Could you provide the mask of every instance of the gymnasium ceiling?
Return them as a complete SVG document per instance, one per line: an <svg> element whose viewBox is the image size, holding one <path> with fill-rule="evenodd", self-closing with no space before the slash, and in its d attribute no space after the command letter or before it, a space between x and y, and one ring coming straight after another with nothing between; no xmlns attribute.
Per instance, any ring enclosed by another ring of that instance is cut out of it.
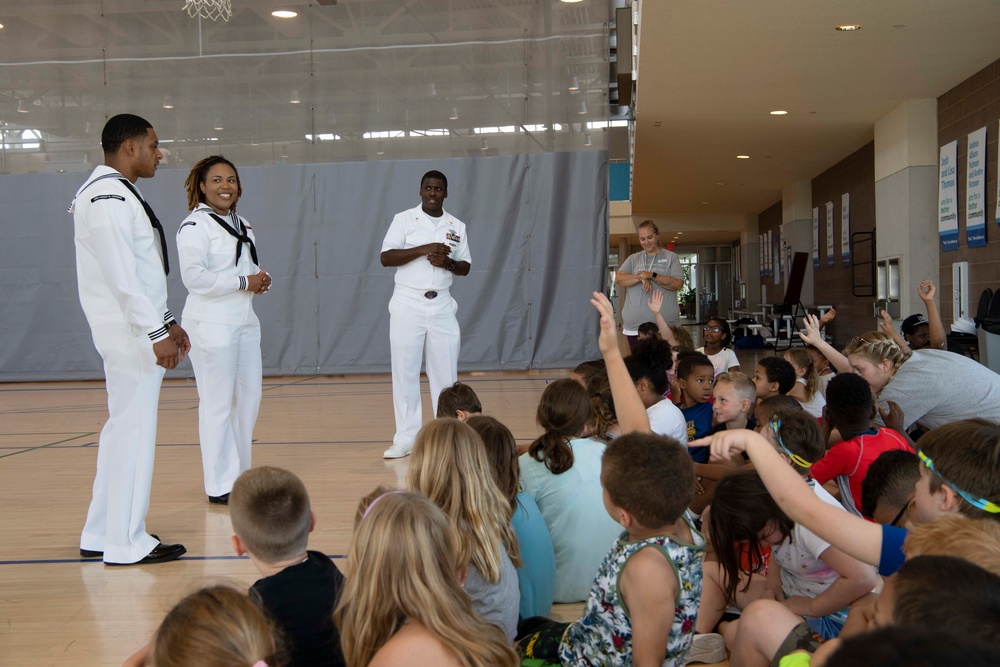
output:
<svg viewBox="0 0 1000 667"><path fill-rule="evenodd" d="M99 157L99 132L106 116L128 108L151 119L170 154L165 167L185 168L204 154L221 150L241 164L487 155L548 150L596 150L608 147L610 22L619 0L295 0L234 0L230 22L191 19L182 11L183 0L2 0L0 10L0 117L8 131L33 128L43 133L43 156L9 144L1 154L0 171L88 171ZM873 139L873 124L906 99L935 98L1000 57L1000 4L995 0L835 0L644 0L641 4L632 215L666 221L672 230L687 230L689 239L724 242L738 238L732 222L779 202L783 185L812 178ZM298 11L295 19L272 18L275 8ZM861 23L858 32L836 32L835 25ZM568 90L575 75L581 89Z"/></svg>

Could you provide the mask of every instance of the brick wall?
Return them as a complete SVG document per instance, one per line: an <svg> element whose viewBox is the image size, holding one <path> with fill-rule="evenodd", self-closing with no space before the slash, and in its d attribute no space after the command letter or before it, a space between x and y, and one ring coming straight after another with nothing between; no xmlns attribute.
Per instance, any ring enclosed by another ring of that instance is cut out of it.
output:
<svg viewBox="0 0 1000 667"><path fill-rule="evenodd" d="M812 207L819 207L819 247L820 267L814 271L815 303L832 304L837 310L837 317L830 329L836 347L842 347L854 336L874 329L873 304L875 297L854 297L852 289L852 266L843 267L841 248L842 217L841 212L842 194L850 194L850 233L875 230L875 193L874 142L871 142L813 179L812 184ZM834 263L833 267L827 267L826 204L830 200L834 205ZM865 282L869 282L870 269L857 266L857 272ZM872 260L870 253L856 252L855 262Z"/></svg>
<svg viewBox="0 0 1000 667"><path fill-rule="evenodd" d="M996 291L1000 288L1000 230L994 218L997 197L998 123L1000 116L1000 59L979 72L938 98L938 146L957 140L957 192L959 219L959 250L940 253L940 311L946 326L952 321L952 263L969 261L970 307L974 315L981 292L988 287ZM968 249L966 242L966 165L968 133L987 126L986 175L986 247Z"/></svg>

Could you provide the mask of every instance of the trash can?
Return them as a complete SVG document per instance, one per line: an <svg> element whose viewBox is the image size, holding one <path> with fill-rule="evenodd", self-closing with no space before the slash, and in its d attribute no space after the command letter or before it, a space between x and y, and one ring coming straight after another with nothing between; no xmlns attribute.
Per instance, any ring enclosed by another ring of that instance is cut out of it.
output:
<svg viewBox="0 0 1000 667"><path fill-rule="evenodd" d="M980 363L981 363L1000 375L1000 318L988 317L981 320L977 329L977 333L979 341L979 353Z"/></svg>

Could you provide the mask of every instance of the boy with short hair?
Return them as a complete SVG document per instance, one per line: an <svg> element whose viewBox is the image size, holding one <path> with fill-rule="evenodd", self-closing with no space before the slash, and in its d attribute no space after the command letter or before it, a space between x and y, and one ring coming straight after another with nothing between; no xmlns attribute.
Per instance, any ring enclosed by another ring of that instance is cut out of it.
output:
<svg viewBox="0 0 1000 667"><path fill-rule="evenodd" d="M716 426L712 431L737 428L755 429L756 423L753 416L753 411L756 404L756 390L754 382L742 372L725 372L718 375L715 380L713 409L714 419Z"/></svg>
<svg viewBox="0 0 1000 667"><path fill-rule="evenodd" d="M677 364L675 376L683 397L679 406L687 423L688 442L712 433L713 407L710 402L715 381L715 369L710 359L704 354L693 352L679 357ZM690 457L697 463L707 463L709 454L707 447L689 449Z"/></svg>
<svg viewBox="0 0 1000 667"><path fill-rule="evenodd" d="M315 528L315 514L311 511L309 497L304 485L296 475L284 469L264 466L247 470L238 477L231 492L229 505L234 534L232 543L237 556L248 555L262 576L250 589L250 596L268 615L283 634L291 666L345 665L338 632L333 622L333 612L344 583L344 578L331 559L321 552L307 550L309 533Z"/></svg>
<svg viewBox="0 0 1000 667"><path fill-rule="evenodd" d="M758 363L753 378L756 388L758 402L774 395L786 395L796 384L796 374L793 366L783 358L773 356L771 357L763 357Z"/></svg>
<svg viewBox="0 0 1000 667"><path fill-rule="evenodd" d="M862 501L861 510L862 516L878 523L896 526L905 525L913 504L915 487L920 478L918 457L909 450L892 450L881 454L871 465L862 483Z"/></svg>
<svg viewBox="0 0 1000 667"><path fill-rule="evenodd" d="M676 440L652 434L632 432L610 442L603 457L601 478L608 513L626 529L609 551L597 575L580 620L571 624L547 623L544 629L521 639L520 646L524 656L553 660L555 643L561 665L597 664L682 665L689 656L702 585L702 556L705 540L683 516L694 494L694 473L690 459ZM724 643L719 635L703 635L699 643L708 651L697 656L703 662L717 662L725 657Z"/></svg>
<svg viewBox="0 0 1000 667"><path fill-rule="evenodd" d="M884 452L895 450L913 451L905 438L891 428L874 428L872 422L876 414L876 408L869 385L865 379L856 374L843 374L832 378L827 390L827 401L823 415L824 442L829 442L831 432L836 427L843 441L833 444L822 458L813 464L810 475L820 484L836 479L842 505L853 514L861 517L862 495L862 483L872 463Z"/></svg>
<svg viewBox="0 0 1000 667"><path fill-rule="evenodd" d="M463 422L472 416L481 414L483 409L480 401L474 390L468 385L460 382L456 382L442 390L438 399L437 418L456 418Z"/></svg>

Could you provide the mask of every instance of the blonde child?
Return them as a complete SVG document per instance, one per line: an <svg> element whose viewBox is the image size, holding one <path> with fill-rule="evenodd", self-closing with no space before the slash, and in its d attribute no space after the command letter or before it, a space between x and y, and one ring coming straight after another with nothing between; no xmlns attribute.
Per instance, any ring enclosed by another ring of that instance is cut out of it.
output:
<svg viewBox="0 0 1000 667"><path fill-rule="evenodd" d="M800 402L804 410L817 419L821 419L826 401L819 389L819 380L810 354L804 349L789 349L784 354L784 359L790 363L795 371L796 379L795 385L787 394Z"/></svg>
<svg viewBox="0 0 1000 667"><path fill-rule="evenodd" d="M163 620L150 643L125 661L123 667L280 667L286 663L279 659L280 647L273 628L263 612L244 594L228 586L218 585L201 589L189 595L176 604Z"/></svg>
<svg viewBox="0 0 1000 667"><path fill-rule="evenodd" d="M753 415L756 404L756 388L752 380L744 374L738 371L719 374L715 380L714 392L713 413L715 427L713 431L726 429L743 428L754 430L756 425Z"/></svg>
<svg viewBox="0 0 1000 667"><path fill-rule="evenodd" d="M495 665L499 667L517 667L518 659L508 640L494 624L484 621L474 608L461 583L470 561L460 554L467 551L452 522L434 503L418 494L394 491L378 497L370 504L357 526L348 553L349 575L344 593L334 615L339 628L348 667L400 667L412 665L433 665L445 667L467 667L471 665Z"/></svg>
<svg viewBox="0 0 1000 667"><path fill-rule="evenodd" d="M497 485L481 439L471 427L456 419L437 419L427 424L417 433L407 479L409 489L422 494L444 510L460 538L460 555L471 563L465 586L475 608L486 620L495 624L513 641L516 634L519 604L519 587L516 569L521 564L517 539L511 523L512 507Z"/></svg>

